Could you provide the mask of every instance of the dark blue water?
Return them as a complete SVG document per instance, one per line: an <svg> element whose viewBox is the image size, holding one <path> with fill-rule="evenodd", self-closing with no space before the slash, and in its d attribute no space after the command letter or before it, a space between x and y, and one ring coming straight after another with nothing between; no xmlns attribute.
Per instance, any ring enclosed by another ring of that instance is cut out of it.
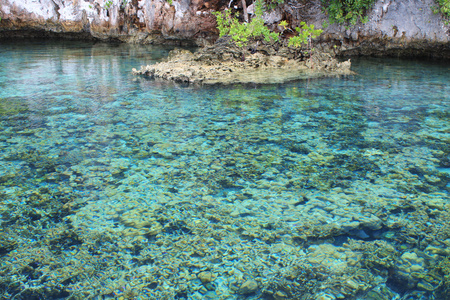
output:
<svg viewBox="0 0 450 300"><path fill-rule="evenodd" d="M305 80L276 85L184 86L132 76L131 69L162 60L171 49L151 46L93 44L76 42L24 42L0 44L0 299L435 299L445 299L450 292L450 229L449 225L450 157L450 64L443 62L383 59L353 59L354 76Z"/></svg>

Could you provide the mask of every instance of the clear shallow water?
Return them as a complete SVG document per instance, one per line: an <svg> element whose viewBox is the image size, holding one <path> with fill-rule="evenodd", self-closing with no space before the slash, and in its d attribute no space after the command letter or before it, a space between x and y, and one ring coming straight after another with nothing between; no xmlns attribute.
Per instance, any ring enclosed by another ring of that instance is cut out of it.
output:
<svg viewBox="0 0 450 300"><path fill-rule="evenodd" d="M126 45L36 42L0 45L0 214L1 296L5 299L78 299L82 297L141 299L429 299L445 299L449 293L450 254L449 197L450 88L448 84L450 65L445 63L371 59L353 60L357 76L306 80L279 85L248 85L201 87L187 87L147 80L131 75L131 68L158 61L167 54L168 49Z"/></svg>

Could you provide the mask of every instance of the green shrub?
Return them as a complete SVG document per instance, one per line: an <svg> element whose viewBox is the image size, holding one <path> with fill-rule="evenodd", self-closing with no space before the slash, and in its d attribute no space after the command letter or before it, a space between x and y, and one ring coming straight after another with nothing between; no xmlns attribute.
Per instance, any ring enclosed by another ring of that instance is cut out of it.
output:
<svg viewBox="0 0 450 300"><path fill-rule="evenodd" d="M296 36L291 37L289 40L288 46L292 46L294 47L301 48L303 44L304 45L309 45L310 48L311 46L311 40L319 35L324 31L320 29L315 29L314 24L308 25L304 22L300 22L301 28L297 27L295 29L298 33L298 35Z"/></svg>
<svg viewBox="0 0 450 300"><path fill-rule="evenodd" d="M220 37L227 35L231 36L236 45L240 47L246 46L250 38L258 38L263 37L265 41L269 42L272 41L278 41L280 35L272 31L264 25L262 17L264 10L262 0L257 0L255 3L255 17L249 22L240 23L237 16L231 16L231 11L227 9L223 12L212 12L216 17L217 25Z"/></svg>
<svg viewBox="0 0 450 300"><path fill-rule="evenodd" d="M446 23L448 24L449 23L448 19L450 19L450 0L436 0L439 5L439 7L434 7L432 8L435 14L436 13L442 13L445 18L447 18L447 19Z"/></svg>
<svg viewBox="0 0 450 300"><path fill-rule="evenodd" d="M341 24L346 24L355 25L358 20L365 24L368 20L368 18L366 15L367 9L368 11L377 0L321 0L324 7L324 10L328 16L330 24L336 23ZM439 0L442 1L450 1L448 0Z"/></svg>
<svg viewBox="0 0 450 300"><path fill-rule="evenodd" d="M240 23L237 16L232 16L230 10L226 10L223 12L214 12L216 19L220 37L227 35L231 37L237 46L241 47L246 46L251 38L264 38L265 41L270 42L275 42L279 40L279 34L270 30L264 23L262 16L264 12L264 4L263 0L255 0L255 17L248 23ZM301 22L301 28L295 28L298 34L299 35L289 38L288 46L296 47L300 48L304 45L311 45L311 39L316 37L322 33L322 30L314 28L314 25L308 25L304 22ZM286 29L288 24L286 21L281 21L279 25ZM279 2L284 0L275 0L271 3Z"/></svg>

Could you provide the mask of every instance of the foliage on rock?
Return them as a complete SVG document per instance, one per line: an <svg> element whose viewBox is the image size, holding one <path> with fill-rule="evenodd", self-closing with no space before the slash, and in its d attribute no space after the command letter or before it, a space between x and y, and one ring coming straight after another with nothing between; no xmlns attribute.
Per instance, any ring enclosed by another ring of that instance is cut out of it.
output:
<svg viewBox="0 0 450 300"><path fill-rule="evenodd" d="M230 10L228 9L223 12L218 12L212 13L216 16L217 22L217 27L219 30L220 37L227 35L231 36L234 42L240 47L246 46L250 38L254 38L263 37L265 41L269 42L272 41L278 41L279 37L279 33L272 32L269 28L264 25L264 21L262 17L264 10L262 1L255 1L255 17L248 23L240 23L237 16L232 16Z"/></svg>
<svg viewBox="0 0 450 300"><path fill-rule="evenodd" d="M255 3L255 17L249 22L240 23L237 15L232 16L231 11L228 9L222 12L218 12L212 13L216 16L217 26L219 30L219 36L222 37L227 35L230 36L237 46L241 47L246 46L250 39L254 38L255 39L262 38L267 42L279 42L280 34L269 29L264 23L263 15L264 11L264 4L263 0L257 0ZM301 22L301 27L296 27L295 31L299 34L290 38L288 44L291 47L301 48L304 45L311 45L311 39L315 38L322 33L322 29L315 29L314 25L308 25L304 22ZM279 23L278 25L287 29L288 23L284 20ZM269 10L272 6L272 4L276 2L283 3L283 0L274 0L268 4Z"/></svg>
<svg viewBox="0 0 450 300"><path fill-rule="evenodd" d="M434 13L442 13L447 19L447 23L449 23L450 15L450 0L436 0L439 5L439 7L434 7L433 9Z"/></svg>
<svg viewBox="0 0 450 300"><path fill-rule="evenodd" d="M359 21L365 24L368 20L366 13L372 6L377 0L321 0L325 11L329 18L329 22L332 24L334 23L355 25Z"/></svg>
<svg viewBox="0 0 450 300"><path fill-rule="evenodd" d="M112 6L113 2L110 0L109 0L105 2L104 7L105 10L110 10L108 9Z"/></svg>
<svg viewBox="0 0 450 300"><path fill-rule="evenodd" d="M291 37L289 40L288 46L292 47L291 46L299 48L303 45L305 44L310 46L311 49L311 40L319 35L324 31L320 29L315 29L315 28L314 24L308 25L304 22L300 22L301 28L297 27L295 29L298 33L299 35Z"/></svg>

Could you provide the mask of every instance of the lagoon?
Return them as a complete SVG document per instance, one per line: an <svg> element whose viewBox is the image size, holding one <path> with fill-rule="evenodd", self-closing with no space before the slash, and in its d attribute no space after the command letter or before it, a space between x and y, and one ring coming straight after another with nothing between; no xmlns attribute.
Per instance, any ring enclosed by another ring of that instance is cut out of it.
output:
<svg viewBox="0 0 450 300"><path fill-rule="evenodd" d="M450 84L450 66L449 62L369 58L352 58L354 76L306 79L280 84L189 86L150 80L132 75L130 69L163 60L171 49L166 47L62 41L33 41L29 42L1 42L0 47L0 295L2 299L403 299L446 299L450 293Z"/></svg>

